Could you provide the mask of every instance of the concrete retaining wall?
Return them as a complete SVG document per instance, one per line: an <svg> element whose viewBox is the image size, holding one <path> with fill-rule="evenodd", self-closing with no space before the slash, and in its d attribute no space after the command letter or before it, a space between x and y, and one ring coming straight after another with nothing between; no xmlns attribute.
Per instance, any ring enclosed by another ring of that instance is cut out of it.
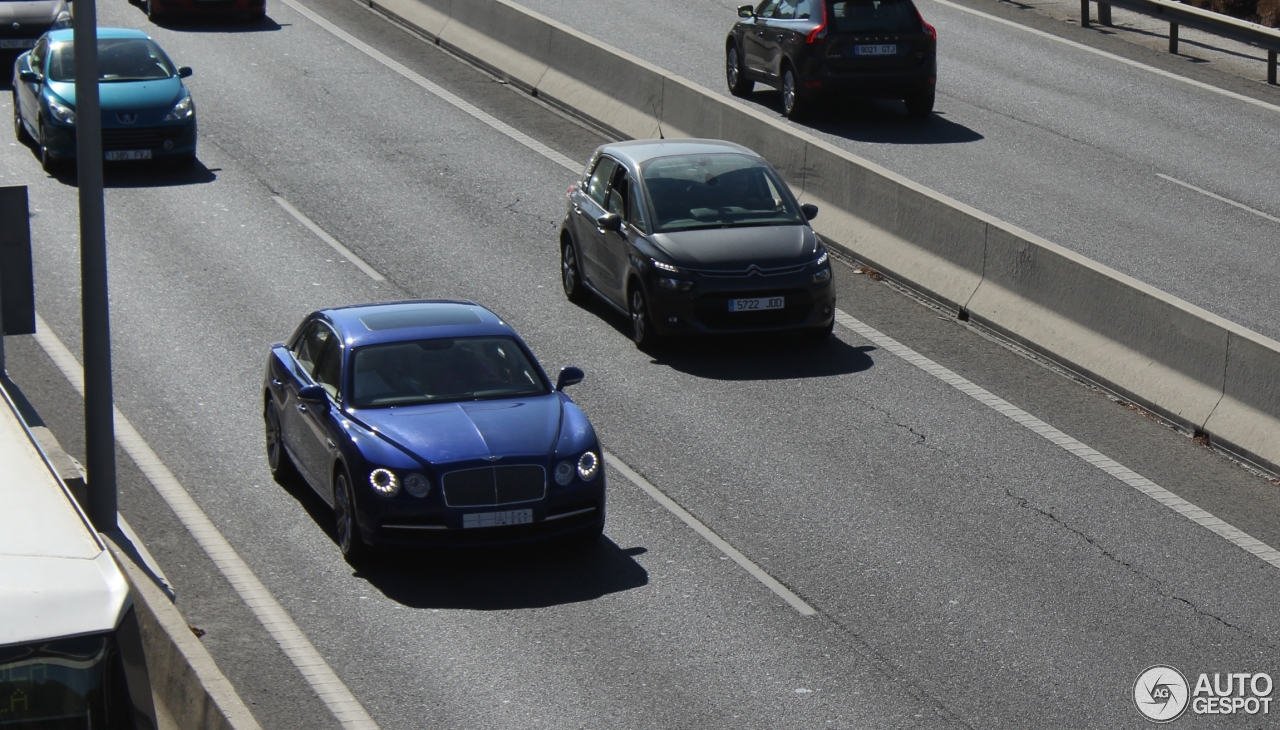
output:
<svg viewBox="0 0 1280 730"><path fill-rule="evenodd" d="M418 27L423 33L544 99L623 137L688 136L727 139L752 148L772 162L804 200L823 208L814 226L828 241L911 287L1188 428L1208 434L1214 442L1262 466L1280 472L1280 344L915 183L784 124L774 117L708 90L506 0L373 0L372 5Z"/></svg>

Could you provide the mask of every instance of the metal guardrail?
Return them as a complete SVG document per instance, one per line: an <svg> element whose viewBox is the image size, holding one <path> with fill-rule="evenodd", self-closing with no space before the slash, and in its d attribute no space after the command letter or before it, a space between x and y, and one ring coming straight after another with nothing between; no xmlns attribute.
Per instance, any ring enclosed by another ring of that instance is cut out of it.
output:
<svg viewBox="0 0 1280 730"><path fill-rule="evenodd" d="M1098 0L1098 21L1104 25L1111 26L1111 5L1116 6L1151 17L1166 20L1170 23L1169 40L1169 53L1178 54L1179 27L1183 25L1226 38L1262 48L1268 51L1268 65L1267 80L1270 85L1277 85L1277 56L1280 51L1280 29L1274 29L1170 0ZM1081 0L1081 27L1090 26L1090 0Z"/></svg>

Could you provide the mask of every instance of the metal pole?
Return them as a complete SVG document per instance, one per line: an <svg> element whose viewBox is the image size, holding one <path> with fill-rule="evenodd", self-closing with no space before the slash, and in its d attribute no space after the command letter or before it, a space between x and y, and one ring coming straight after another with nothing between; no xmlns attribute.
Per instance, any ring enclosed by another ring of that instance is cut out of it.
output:
<svg viewBox="0 0 1280 730"><path fill-rule="evenodd" d="M1081 20L1080 22L1081 26L1086 28L1090 26L1090 9L1089 0L1080 0L1081 16Z"/></svg>
<svg viewBox="0 0 1280 730"><path fill-rule="evenodd" d="M1170 22L1169 43L1169 52L1176 55L1178 52L1178 45L1179 25L1174 22Z"/></svg>
<svg viewBox="0 0 1280 730"><path fill-rule="evenodd" d="M86 469L88 473L88 515L99 532L114 532L117 528L117 496L110 335L100 110L99 95L95 0L76 0L74 7L74 32L77 158L81 244L83 362L85 390Z"/></svg>
<svg viewBox="0 0 1280 730"><path fill-rule="evenodd" d="M1099 22L1108 27L1113 26L1111 15L1111 4L1108 2L1102 2L1100 1L1098 5L1098 10Z"/></svg>
<svg viewBox="0 0 1280 730"><path fill-rule="evenodd" d="M1268 53L1268 83L1271 85L1277 85L1277 50L1270 50Z"/></svg>

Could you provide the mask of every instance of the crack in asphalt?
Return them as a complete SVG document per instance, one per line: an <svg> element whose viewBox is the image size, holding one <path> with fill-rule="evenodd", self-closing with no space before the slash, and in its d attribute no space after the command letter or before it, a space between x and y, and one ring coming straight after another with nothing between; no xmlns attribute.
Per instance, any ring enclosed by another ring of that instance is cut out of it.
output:
<svg viewBox="0 0 1280 730"><path fill-rule="evenodd" d="M1173 599L1186 605L1200 615L1210 618L1227 627L1239 632L1244 632L1245 630L1212 613L1201 608L1191 601L1176 594L1161 581L1154 578L1112 553L1095 539L1084 532L1068 524L1049 511L1031 504L1030 499L1015 494L1006 487L1005 491L1007 496L1017 501L1020 507L1041 516L1078 537L1097 550L1100 554L1157 587L1157 593L1164 597Z"/></svg>
<svg viewBox="0 0 1280 730"><path fill-rule="evenodd" d="M523 200L518 197L513 202L503 206L504 210L511 213L531 218L550 226L554 226L558 225L558 221L547 218L541 214L519 210L515 208Z"/></svg>

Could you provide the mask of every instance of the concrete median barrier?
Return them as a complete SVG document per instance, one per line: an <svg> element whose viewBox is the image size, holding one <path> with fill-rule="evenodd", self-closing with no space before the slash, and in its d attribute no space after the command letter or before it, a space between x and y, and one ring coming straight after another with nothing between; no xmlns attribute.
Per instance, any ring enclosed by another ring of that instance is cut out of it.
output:
<svg viewBox="0 0 1280 730"><path fill-rule="evenodd" d="M1166 417L1187 429L1207 433L1216 443L1274 471L1280 468L1280 344L917 184L781 122L775 116L706 89L506 0L378 0L404 21L420 15L439 25L439 13L450 15L441 32L448 44L548 101L621 137L692 136L732 140L756 150L777 167L803 199L822 208L814 226L831 244L972 319Z"/></svg>

